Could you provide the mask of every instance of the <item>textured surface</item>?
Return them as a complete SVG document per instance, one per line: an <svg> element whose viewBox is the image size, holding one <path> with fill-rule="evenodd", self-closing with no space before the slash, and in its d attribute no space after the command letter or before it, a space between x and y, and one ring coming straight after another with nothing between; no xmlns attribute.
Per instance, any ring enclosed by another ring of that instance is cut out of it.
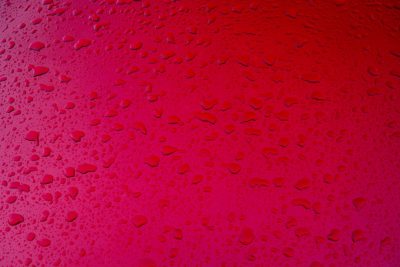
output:
<svg viewBox="0 0 400 267"><path fill-rule="evenodd" d="M305 1L204 1L160 1L105 0L81 1L34 0L1 0L0 8L0 266L137 266L142 267L165 266L327 266L394 267L400 265L400 190L400 1L325 0Z"/></svg>

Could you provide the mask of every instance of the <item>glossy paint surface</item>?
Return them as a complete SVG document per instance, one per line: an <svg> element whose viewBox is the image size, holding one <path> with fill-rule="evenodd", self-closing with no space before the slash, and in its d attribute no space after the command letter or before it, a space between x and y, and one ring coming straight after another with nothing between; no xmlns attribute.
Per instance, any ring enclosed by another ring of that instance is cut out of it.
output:
<svg viewBox="0 0 400 267"><path fill-rule="evenodd" d="M312 267L329 266L400 267L400 5L399 1L317 0L312 1L164 0L160 1L104 0L81 1L49 0L1 0L0 8L0 266L140 266L283 266Z"/></svg>

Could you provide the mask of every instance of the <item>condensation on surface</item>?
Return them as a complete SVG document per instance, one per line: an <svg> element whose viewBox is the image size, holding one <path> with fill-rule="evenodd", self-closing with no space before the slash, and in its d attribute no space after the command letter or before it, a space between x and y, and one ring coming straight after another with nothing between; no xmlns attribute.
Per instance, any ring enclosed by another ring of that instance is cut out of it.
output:
<svg viewBox="0 0 400 267"><path fill-rule="evenodd" d="M200 266L393 267L400 266L400 179L400 1L322 0L299 1L179 0L140 1L126 0L1 0L0 8L0 266L68 266L111 267Z"/></svg>

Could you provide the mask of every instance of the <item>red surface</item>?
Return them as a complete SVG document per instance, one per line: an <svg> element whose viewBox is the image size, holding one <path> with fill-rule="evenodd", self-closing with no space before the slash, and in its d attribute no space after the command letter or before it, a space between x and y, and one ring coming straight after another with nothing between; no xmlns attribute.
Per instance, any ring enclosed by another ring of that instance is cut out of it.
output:
<svg viewBox="0 0 400 267"><path fill-rule="evenodd" d="M400 266L399 227L400 195L400 65L400 1L266 1L174 1L170 0L156 1L108 0L104 1L4 0L0 4L0 162L0 266L281 266L386 266Z"/></svg>

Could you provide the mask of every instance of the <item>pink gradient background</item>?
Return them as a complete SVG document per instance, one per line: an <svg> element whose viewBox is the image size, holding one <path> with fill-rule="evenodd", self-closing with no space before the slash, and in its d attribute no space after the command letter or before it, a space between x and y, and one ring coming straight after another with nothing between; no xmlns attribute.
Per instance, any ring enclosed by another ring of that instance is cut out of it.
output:
<svg viewBox="0 0 400 267"><path fill-rule="evenodd" d="M0 266L132 266L136 267L171 266L330 266L391 267L400 266L399 229L400 193L400 33L400 1L262 1L204 1L174 0L152 1L112 0L74 1L42 0L2 0L0 4L0 161Z"/></svg>

